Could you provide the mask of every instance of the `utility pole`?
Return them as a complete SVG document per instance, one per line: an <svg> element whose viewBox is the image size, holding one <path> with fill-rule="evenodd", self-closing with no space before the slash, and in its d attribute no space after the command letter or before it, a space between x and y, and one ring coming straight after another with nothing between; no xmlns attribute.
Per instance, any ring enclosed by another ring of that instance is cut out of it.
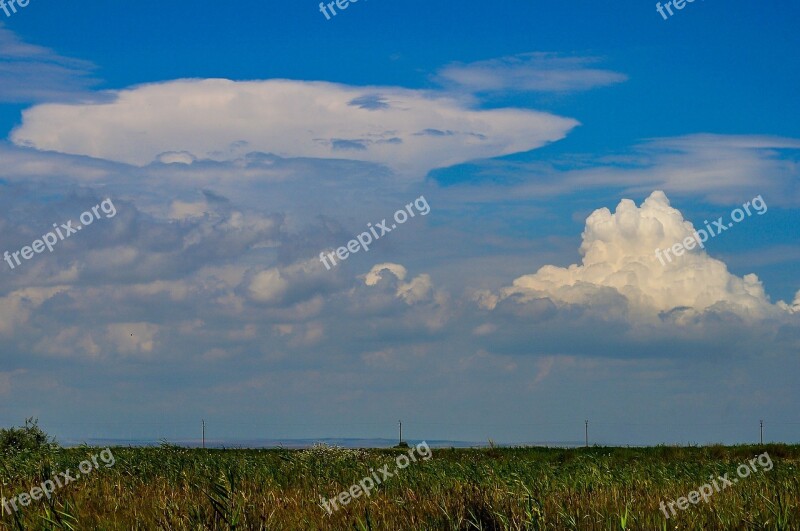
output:
<svg viewBox="0 0 800 531"><path fill-rule="evenodd" d="M588 436L588 423L589 423L588 419L586 420L585 421L585 443L587 449L589 447Z"/></svg>
<svg viewBox="0 0 800 531"><path fill-rule="evenodd" d="M763 420L764 419L760 420L760 444L763 445Z"/></svg>
<svg viewBox="0 0 800 531"><path fill-rule="evenodd" d="M202 446L204 450L205 448L205 422L203 418L202 423Z"/></svg>
<svg viewBox="0 0 800 531"><path fill-rule="evenodd" d="M402 421L400 420L398 421L399 425L399 444L402 444Z"/></svg>

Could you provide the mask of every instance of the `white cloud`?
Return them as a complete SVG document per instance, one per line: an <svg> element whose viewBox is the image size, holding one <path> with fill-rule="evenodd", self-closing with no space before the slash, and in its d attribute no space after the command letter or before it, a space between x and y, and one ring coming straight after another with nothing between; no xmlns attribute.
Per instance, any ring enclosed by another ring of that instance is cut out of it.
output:
<svg viewBox="0 0 800 531"><path fill-rule="evenodd" d="M276 268L273 268L260 272L255 275L249 287L249 293L254 300L267 303L276 303L281 301L289 288L289 284L286 279L282 276L280 270Z"/></svg>
<svg viewBox="0 0 800 531"><path fill-rule="evenodd" d="M797 153L785 157L782 151L789 153L800 149L800 139L752 135L691 134L679 137L655 139L637 147L643 158L639 161L651 166L644 173L637 167L627 171L613 170L616 179L604 169L586 172L576 183L579 187L595 182L626 184L632 192L642 192L654 189L666 189L688 195L704 195L711 201L717 203L731 203L739 200L740 196L750 192L768 194L772 196L786 196L786 200L800 200L794 186L798 176L797 165L791 158ZM609 175L612 179L604 179L602 173Z"/></svg>
<svg viewBox="0 0 800 531"><path fill-rule="evenodd" d="M107 360L119 357L123 355L139 355L145 357L151 357L160 346L156 341L156 335L162 327L151 323L137 322L128 323L114 323L104 326L104 333L97 333L97 329L84 326L70 326L54 330L44 336L37 342L32 350L50 357L69 358L87 360Z"/></svg>
<svg viewBox="0 0 800 531"><path fill-rule="evenodd" d="M387 165L398 173L419 178L433 168L445 167L470 160L527 151L564 137L579 122L547 113L518 109L473 110L451 96L394 87L355 87L332 83L283 80L238 82L222 79L182 80L140 86L116 92L116 101L100 104L41 104L24 111L22 125L12 132L11 139L19 145L140 165L156 161L189 164L196 158L220 161L237 160L243 153L259 151L286 157L347 158Z"/></svg>
<svg viewBox="0 0 800 531"><path fill-rule="evenodd" d="M431 277L427 274L421 274L407 283L401 283L398 287L398 295L409 305L425 300L429 299L433 290L433 283Z"/></svg>
<svg viewBox="0 0 800 531"><path fill-rule="evenodd" d="M133 285L124 290L126 296L135 295L145 297L150 297L162 293L167 294L172 301L178 301L185 300L191 292L192 287L189 282L181 280L175 281L167 281L160 280L147 283Z"/></svg>
<svg viewBox="0 0 800 531"><path fill-rule="evenodd" d="M760 135L723 135L703 133L649 140L622 152L603 154L568 154L547 162L492 161L479 162L463 185L450 188L448 198L471 202L495 203L511 196L518 199L552 197L589 189L619 189L623 194L644 195L655 189L663 190L673 196L701 198L712 204L732 204L758 194L769 197L771 205L800 205L800 192L796 184L799 176L797 161L800 139ZM528 177L521 181L518 177L522 172Z"/></svg>
<svg viewBox="0 0 800 531"><path fill-rule="evenodd" d="M778 305L785 310L790 313L800 313L800 289L796 294L793 302L789 305L783 301L779 301Z"/></svg>
<svg viewBox="0 0 800 531"><path fill-rule="evenodd" d="M36 345L35 350L51 356L60 357L68 357L81 358L89 360L96 360L100 358L102 350L91 333L78 327L68 327L58 331L54 336L49 335L41 339Z"/></svg>
<svg viewBox="0 0 800 531"><path fill-rule="evenodd" d="M601 60L593 57L568 57L545 53L528 53L465 64L451 64L440 70L437 76L447 84L454 84L475 92L514 91L562 92L588 90L600 86L615 84L627 80L627 76L613 71L593 68L588 66Z"/></svg>
<svg viewBox="0 0 800 531"><path fill-rule="evenodd" d="M240 287L246 291L248 297L251 301L275 308L281 307L292 314L297 318L301 316L309 317L319 312L324 304L322 294L327 294L338 281L337 275L327 272L318 259L310 258L262 270L258 269L250 271L243 280Z"/></svg>
<svg viewBox="0 0 800 531"><path fill-rule="evenodd" d="M770 303L757 276L751 273L740 278L730 273L724 263L709 256L704 250L697 248L664 265L656 258L655 250L670 247L694 233L693 225L671 206L664 192L654 191L639 208L630 199L622 199L613 214L606 208L596 210L587 218L580 252L583 258L581 263L564 268L546 264L534 274L525 275L514 280L513 285L502 290L498 299L520 296L523 300L548 299L560 304L593 306L610 304L621 296L626 301L631 321L656 317L658 313L674 310L701 312L711 309L729 311L744 317L760 318L775 314L783 306ZM500 301L483 296L484 306L493 307Z"/></svg>
<svg viewBox="0 0 800 531"><path fill-rule="evenodd" d="M363 276L366 286L376 286L383 278L382 272L387 271L397 278L397 285L396 296L401 299L409 305L430 300L434 294L432 278L427 274L421 274L407 282L403 282L407 275L407 271L405 267L399 264L393 263L384 263L373 266L369 272Z"/></svg>
<svg viewBox="0 0 800 531"><path fill-rule="evenodd" d="M132 323L117 323L111 324L106 327L106 339L112 345L116 352L127 354L142 354L149 355L153 353L157 345L155 338L161 327L154 324L143 322L134 322Z"/></svg>
<svg viewBox="0 0 800 531"><path fill-rule="evenodd" d="M163 164L183 164L188 165L194 162L197 159L189 153L185 152L166 152L158 155L156 158L157 161Z"/></svg>
<svg viewBox="0 0 800 531"><path fill-rule="evenodd" d="M171 219L178 220L188 218L201 217L208 211L208 207L207 203L203 201L199 202L187 202L176 200L170 204L169 218Z"/></svg>
<svg viewBox="0 0 800 531"><path fill-rule="evenodd" d="M374 265L369 272L365 275L364 279L366 286L375 286L382 278L382 271L390 271L398 280L402 281L406 278L407 272L406 268L400 264L390 263L382 263Z"/></svg>
<svg viewBox="0 0 800 531"><path fill-rule="evenodd" d="M7 335L11 336L16 328L27 323L32 313L46 301L52 298L57 294L68 290L67 286L57 286L55 287L34 287L17 290L10 293L4 297L0 297L0 336Z"/></svg>

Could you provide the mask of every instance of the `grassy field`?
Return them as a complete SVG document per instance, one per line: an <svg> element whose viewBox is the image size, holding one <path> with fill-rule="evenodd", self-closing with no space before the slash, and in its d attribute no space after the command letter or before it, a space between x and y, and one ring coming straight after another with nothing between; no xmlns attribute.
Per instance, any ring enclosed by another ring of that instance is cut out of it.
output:
<svg viewBox="0 0 800 531"><path fill-rule="evenodd" d="M556 449L531 448L458 450L433 448L430 460L417 459L375 488L369 497L362 496L329 515L320 505L320 497L332 498L388 464L393 468L402 450L350 450L322 447L306 450L203 450L164 446L157 448L113 448L114 466L102 466L55 491L51 500L45 498L0 519L2 529L165 529L374 530L683 529L800 529L799 446L769 445L765 446ZM58 472L78 469L79 463L103 449L83 448L24 451L2 456L2 496L8 498L27 491ZM766 451L775 467L768 471L760 468L745 478L666 520L658 503L686 496L714 477L727 473L733 478L739 465Z"/></svg>

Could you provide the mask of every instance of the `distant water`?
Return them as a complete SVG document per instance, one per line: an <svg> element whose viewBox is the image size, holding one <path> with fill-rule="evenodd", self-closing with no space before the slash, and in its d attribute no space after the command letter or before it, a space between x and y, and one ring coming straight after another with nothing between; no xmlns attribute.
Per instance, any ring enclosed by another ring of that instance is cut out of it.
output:
<svg viewBox="0 0 800 531"><path fill-rule="evenodd" d="M271 448L287 448L298 449L309 448L316 444L324 444L348 448L389 448L397 445L397 440L383 439L323 438L319 439L206 439L206 448L226 448L230 449L241 448L248 449ZM72 447L84 444L95 447L126 446L139 447L158 446L165 442L174 445L191 448L202 447L202 441L197 439L113 439L96 438L78 439L58 438L59 444L66 447ZM480 442L441 440L427 440L428 445L434 448L477 448L488 447L488 443ZM551 441L547 442L531 442L517 443L509 445L497 444L497 446L535 446L568 447L583 446L583 441ZM417 444L423 441L407 440L408 444Z"/></svg>

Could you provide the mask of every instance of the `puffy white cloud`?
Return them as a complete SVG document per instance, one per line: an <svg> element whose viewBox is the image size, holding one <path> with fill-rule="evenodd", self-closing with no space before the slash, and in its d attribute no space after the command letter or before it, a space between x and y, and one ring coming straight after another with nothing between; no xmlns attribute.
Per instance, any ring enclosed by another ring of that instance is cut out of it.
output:
<svg viewBox="0 0 800 531"><path fill-rule="evenodd" d="M174 200L170 206L169 217L176 220L203 216L208 210L206 202L186 202L178 200Z"/></svg>
<svg viewBox="0 0 800 531"><path fill-rule="evenodd" d="M33 312L45 302L57 294L68 290L67 286L56 286L54 287L34 287L22 289L14 291L3 297L0 297L0 336L5 335L10 335L14 332L15 328L26 323Z"/></svg>
<svg viewBox="0 0 800 531"><path fill-rule="evenodd" d="M137 355L145 358L152 357L160 346L155 339L161 327L152 323L138 322L112 323L105 326L103 332L98 333L96 329L91 330L84 326L71 326L52 330L38 341L31 350L49 357L53 357L90 360L111 359L126 355Z"/></svg>
<svg viewBox="0 0 800 531"><path fill-rule="evenodd" d="M56 335L49 335L41 339L35 346L35 350L54 357L77 358L92 360L100 359L102 350L91 333L78 327L68 327L58 331Z"/></svg>
<svg viewBox="0 0 800 531"><path fill-rule="evenodd" d="M288 319L290 313L293 319L305 319L318 313L323 307L323 294L329 294L340 282L339 276L326 270L317 259L312 258L275 266L264 270L256 269L248 272L240 285L246 292L250 300L260 305L289 312L282 317Z"/></svg>
<svg viewBox="0 0 800 531"><path fill-rule="evenodd" d="M397 286L396 295L410 305L420 302L430 300L433 293L433 283L431 277L427 274L421 274L407 282L403 282L407 275L407 271L405 267L399 264L391 263L376 264L364 277L364 281L367 286L376 286L383 278L382 272L388 271L398 279Z"/></svg>
<svg viewBox="0 0 800 531"><path fill-rule="evenodd" d="M779 301L778 305L785 310L790 313L800 313L800 289L796 294L794 300L791 305L788 304L783 301Z"/></svg>
<svg viewBox="0 0 800 531"><path fill-rule="evenodd" d="M257 273L252 280L249 287L249 292L252 298L258 302L273 303L281 302L289 287L289 282L282 276L280 270L276 268L272 268Z"/></svg>
<svg viewBox="0 0 800 531"><path fill-rule="evenodd" d="M283 80L238 82L222 79L180 80L139 86L114 93L116 100L106 104L41 104L23 112L23 123L10 136L16 144L55 151L141 165L156 161L189 164L195 159L235 160L244 153L259 151L286 157L345 158L384 164L402 174L418 178L434 168L443 167L474 159L492 157L530 150L564 137L579 122L551 114L521 109L473 110L461 100L442 94L391 87L355 87L332 83Z"/></svg>
<svg viewBox="0 0 800 531"><path fill-rule="evenodd" d="M774 305L770 303L757 276L751 273L740 278L730 273L724 263L709 256L703 249L697 248L662 264L656 256L655 250L668 248L692 235L695 228L670 203L664 192L654 191L639 208L630 199L622 199L613 214L606 208L596 210L587 218L580 252L583 257L581 264L573 264L565 268L546 264L534 274L524 275L514 280L512 286L503 289L498 298L480 294L480 301L484 307L495 307L500 300L515 297L525 300L548 299L559 304L590 306L614 305L622 296L630 312L629 319L635 321L673 310L701 312L709 309L730 312L746 317L760 318L780 311L785 305Z"/></svg>
<svg viewBox="0 0 800 531"><path fill-rule="evenodd" d="M106 339L113 347L116 352L127 354L138 354L151 355L156 347L156 334L160 331L160 326L151 323L141 322L134 322L130 323L117 323L111 324L106 327Z"/></svg>
<svg viewBox="0 0 800 531"><path fill-rule="evenodd" d="M398 295L409 305L425 300L429 299L433 290L433 283L431 277L427 274L421 274L407 283L401 283L398 287Z"/></svg>
<svg viewBox="0 0 800 531"><path fill-rule="evenodd" d="M382 271L390 271L397 279L402 281L406 279L407 272L406 268L400 264L390 263L383 263L374 265L369 272L365 275L364 280L365 284L369 286L375 286L382 278Z"/></svg>

